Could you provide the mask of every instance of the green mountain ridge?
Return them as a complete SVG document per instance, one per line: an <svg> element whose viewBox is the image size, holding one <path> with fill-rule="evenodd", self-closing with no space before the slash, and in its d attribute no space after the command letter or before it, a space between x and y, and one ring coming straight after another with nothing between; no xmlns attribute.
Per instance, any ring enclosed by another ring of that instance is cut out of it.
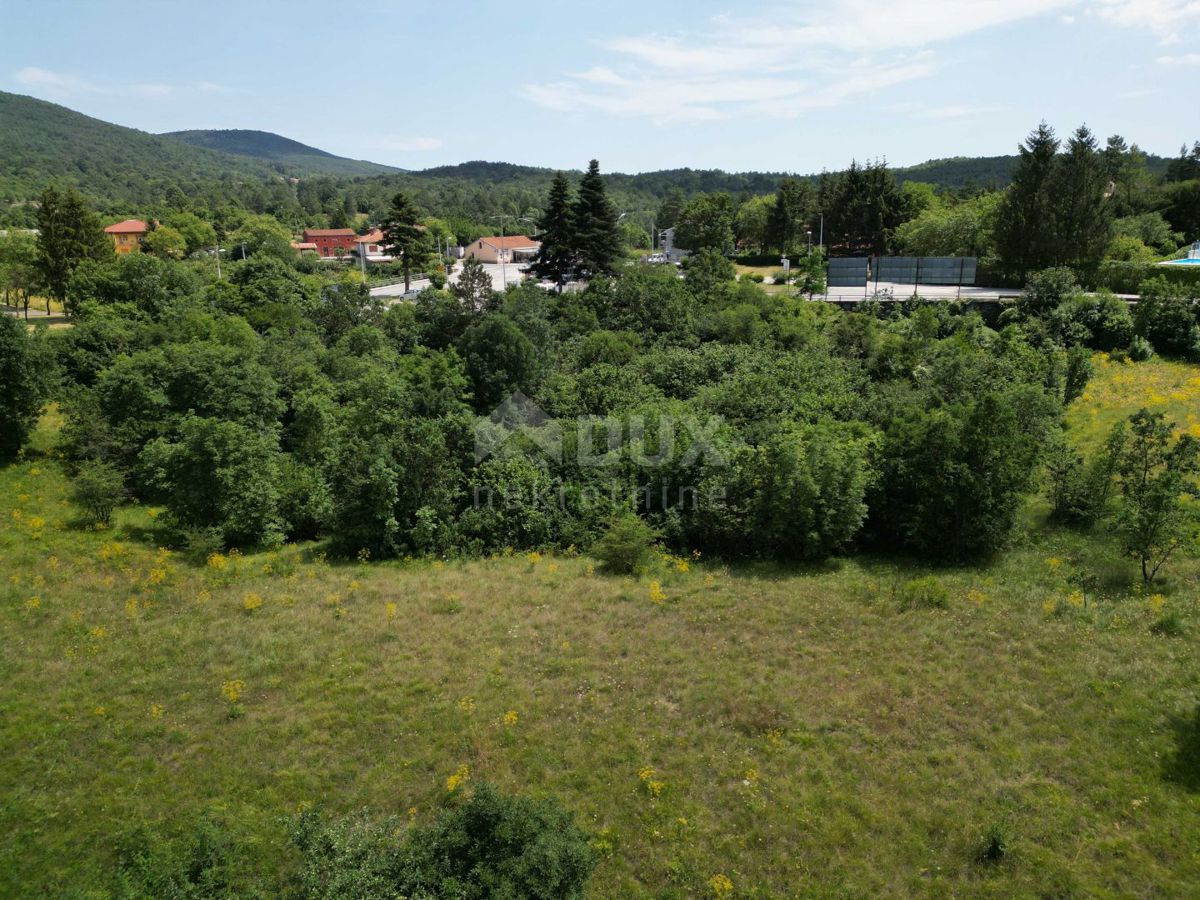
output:
<svg viewBox="0 0 1200 900"><path fill-rule="evenodd" d="M159 136L210 150L267 161L312 174L354 177L402 172L400 168L363 160L352 160L302 143L271 132L245 129L219 129L215 130L187 130L163 133Z"/></svg>

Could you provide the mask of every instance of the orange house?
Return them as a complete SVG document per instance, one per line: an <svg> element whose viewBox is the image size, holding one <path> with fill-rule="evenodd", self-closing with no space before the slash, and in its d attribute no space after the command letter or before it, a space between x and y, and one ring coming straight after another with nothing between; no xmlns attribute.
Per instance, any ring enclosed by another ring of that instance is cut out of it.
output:
<svg viewBox="0 0 1200 900"><path fill-rule="evenodd" d="M116 254L122 254L140 250L141 242L148 230L148 226L143 220L130 219L108 226L105 231L113 241Z"/></svg>

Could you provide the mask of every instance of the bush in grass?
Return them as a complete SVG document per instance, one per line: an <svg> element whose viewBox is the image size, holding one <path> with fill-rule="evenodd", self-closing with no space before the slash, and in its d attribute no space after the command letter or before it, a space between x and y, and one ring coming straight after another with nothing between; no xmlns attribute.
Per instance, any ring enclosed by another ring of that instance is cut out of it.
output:
<svg viewBox="0 0 1200 900"><path fill-rule="evenodd" d="M467 802L445 813L434 826L407 830L396 817L374 822L364 813L331 822L311 811L290 822L291 839L302 855L296 895L313 900L353 897L362 900L391 900L395 898L543 898L547 900L574 900L581 897L596 862L586 834L577 827L570 813L552 799L536 800L502 795L485 784L478 787Z"/></svg>
<svg viewBox="0 0 1200 900"><path fill-rule="evenodd" d="M931 608L944 609L949 607L949 591L933 575L908 581L898 591L897 595L901 609Z"/></svg>
<svg viewBox="0 0 1200 900"><path fill-rule="evenodd" d="M994 822L987 828L982 837L976 853L976 861L980 863L995 864L1000 862L1009 852L1011 840L1006 827L1002 823Z"/></svg>
<svg viewBox="0 0 1200 900"><path fill-rule="evenodd" d="M605 569L614 574L633 574L645 568L653 552L653 546L658 537L657 531L635 514L627 513L614 519L591 551L602 562Z"/></svg>
<svg viewBox="0 0 1200 900"><path fill-rule="evenodd" d="M113 512L125 497L124 475L113 464L93 461L82 464L73 482L72 500L83 510L84 520L90 525L107 525L110 521Z"/></svg>
<svg viewBox="0 0 1200 900"><path fill-rule="evenodd" d="M220 900L251 896L244 887L234 888L233 883L235 844L225 827L207 816L199 820L186 835L173 840L144 827L137 829L120 841L117 856L117 876L113 895L122 900L150 900L154 898L170 898L174 900Z"/></svg>
<svg viewBox="0 0 1200 900"><path fill-rule="evenodd" d="M1147 361L1154 356L1154 349L1150 342L1145 338L1141 336L1136 336L1131 341L1127 351L1128 358L1136 362L1142 362Z"/></svg>

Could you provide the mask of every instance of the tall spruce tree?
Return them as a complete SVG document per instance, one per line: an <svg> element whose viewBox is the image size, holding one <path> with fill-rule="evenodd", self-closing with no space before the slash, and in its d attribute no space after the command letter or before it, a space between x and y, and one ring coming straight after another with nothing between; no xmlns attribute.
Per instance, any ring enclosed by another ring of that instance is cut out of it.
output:
<svg viewBox="0 0 1200 900"><path fill-rule="evenodd" d="M545 211L537 223L538 235L541 245L537 256L531 268L540 277L553 281L560 293L576 264L577 246L570 185L565 175L558 172L551 185Z"/></svg>
<svg viewBox="0 0 1200 900"><path fill-rule="evenodd" d="M767 238L769 243L778 249L780 256L786 256L795 249L812 209L814 192L810 183L791 178L782 180L776 192L774 204L770 211L767 226Z"/></svg>
<svg viewBox="0 0 1200 900"><path fill-rule="evenodd" d="M69 187L61 191L49 185L41 194L37 214L37 263L43 282L51 296L63 303L67 303L70 278L79 264L86 259L101 260L112 257L114 251L110 240L103 230L100 219L77 190Z"/></svg>
<svg viewBox="0 0 1200 900"><path fill-rule="evenodd" d="M617 214L607 197L605 186L600 174L598 161L591 160L587 171L581 180L574 208L574 226L576 239L578 270L583 277L589 278L613 272L620 250Z"/></svg>
<svg viewBox="0 0 1200 900"><path fill-rule="evenodd" d="M1057 255L1057 243L1054 232L1054 200L1052 192L1059 143L1052 128L1043 121L1019 148L1020 158L999 210L996 231L996 241L999 255L1007 270L1022 277L1028 272L1053 265Z"/></svg>
<svg viewBox="0 0 1200 900"><path fill-rule="evenodd" d="M428 262L431 254L430 242L425 231L420 225L420 218L416 205L402 192L397 192L382 224L384 250L401 261L406 294L410 288L412 275Z"/></svg>
<svg viewBox="0 0 1200 900"><path fill-rule="evenodd" d="M1112 217L1107 195L1109 181L1104 161L1094 137L1086 126L1080 126L1068 141L1066 153L1057 159L1049 191L1053 204L1053 233L1057 264L1084 265L1095 263L1101 259L1112 237Z"/></svg>

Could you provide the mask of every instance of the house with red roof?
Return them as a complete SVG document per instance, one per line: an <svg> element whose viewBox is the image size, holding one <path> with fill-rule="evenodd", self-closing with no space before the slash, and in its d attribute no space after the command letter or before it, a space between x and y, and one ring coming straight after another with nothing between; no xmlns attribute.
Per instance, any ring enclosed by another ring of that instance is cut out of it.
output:
<svg viewBox="0 0 1200 900"><path fill-rule="evenodd" d="M348 255L356 249L358 237L352 228L341 229L304 229L301 244L314 244L318 253L323 259Z"/></svg>
<svg viewBox="0 0 1200 900"><path fill-rule="evenodd" d="M140 250L142 241L149 230L147 223L141 220L133 219L128 219L109 226L104 229L113 241L114 249L118 255Z"/></svg>
<svg viewBox="0 0 1200 900"><path fill-rule="evenodd" d="M540 250L541 243L527 236L521 235L499 237L495 236L479 238L466 248L465 257L473 257L484 263L510 263L532 260Z"/></svg>

